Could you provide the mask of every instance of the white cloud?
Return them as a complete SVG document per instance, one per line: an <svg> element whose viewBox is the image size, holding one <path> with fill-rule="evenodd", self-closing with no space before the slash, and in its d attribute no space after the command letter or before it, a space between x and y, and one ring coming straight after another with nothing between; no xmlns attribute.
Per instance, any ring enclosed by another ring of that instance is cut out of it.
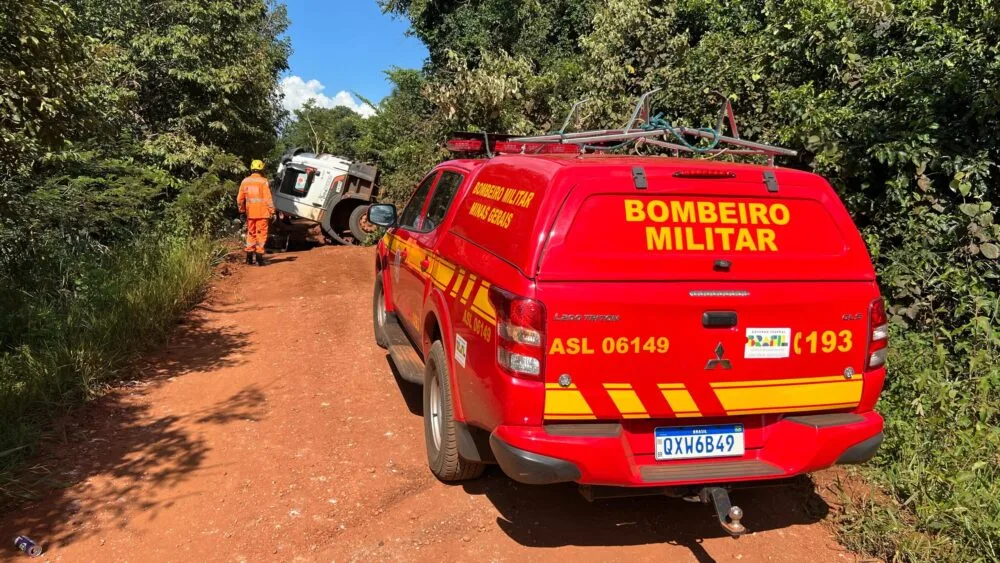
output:
<svg viewBox="0 0 1000 563"><path fill-rule="evenodd" d="M349 108L365 118L374 115L375 111L370 105L357 101L348 91L341 91L331 97L324 94L325 86L316 79L305 81L299 76L290 76L281 81L280 87L284 97L283 104L285 109L291 112L302 107L308 100L313 100L316 106L330 108L341 106Z"/></svg>

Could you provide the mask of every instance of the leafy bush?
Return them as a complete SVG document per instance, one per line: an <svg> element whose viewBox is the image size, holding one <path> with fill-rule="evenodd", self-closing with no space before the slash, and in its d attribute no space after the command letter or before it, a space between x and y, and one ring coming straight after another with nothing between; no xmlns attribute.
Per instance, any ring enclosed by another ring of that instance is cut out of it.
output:
<svg viewBox="0 0 1000 563"><path fill-rule="evenodd" d="M213 240L229 228L228 218L234 215L236 183L250 159L268 155L276 141L276 128L282 114L277 86L279 74L286 69L290 47L284 33L288 23L284 7L270 0L214 1L189 0L24 0L0 5L0 177L0 476L28 451L48 419L96 393L104 383L124 369L140 350L162 337L199 296L218 254ZM8 492L0 482L0 497Z"/></svg>
<svg viewBox="0 0 1000 563"><path fill-rule="evenodd" d="M0 472L25 455L49 413L61 411L95 394L146 347L164 338L173 326L173 321L195 304L212 273L212 265L219 255L219 247L208 239L150 233L133 242L103 253L86 248L51 247L54 253L43 262L46 276L63 281L58 285L30 283L40 280L21 279L16 285L8 278L0 288L4 329L0 336L4 351L0 355Z"/></svg>

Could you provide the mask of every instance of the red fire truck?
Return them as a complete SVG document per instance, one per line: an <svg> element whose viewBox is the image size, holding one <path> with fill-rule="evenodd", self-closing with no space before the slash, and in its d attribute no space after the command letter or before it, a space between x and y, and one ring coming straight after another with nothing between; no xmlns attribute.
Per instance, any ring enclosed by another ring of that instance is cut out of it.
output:
<svg viewBox="0 0 1000 563"><path fill-rule="evenodd" d="M607 142L638 139L660 143L670 150L697 149L677 140L702 130L626 128L515 139L455 139L452 149L489 151L489 158L452 160L430 171L400 213L392 205L373 204L368 219L390 229L378 246L374 303L375 339L388 350L402 377L423 385L426 445L431 471L446 482L477 477L486 463L497 463L510 478L529 484L578 482L587 498L656 493L713 503L721 525L735 536L743 532L741 509L731 504L728 492L746 483L781 480L834 465L863 462L872 457L882 440L883 420L874 409L885 380L887 321L871 261L859 232L831 186L818 175L790 169L697 159L603 155ZM792 152L715 133L712 151L729 142L738 152L774 156Z"/></svg>

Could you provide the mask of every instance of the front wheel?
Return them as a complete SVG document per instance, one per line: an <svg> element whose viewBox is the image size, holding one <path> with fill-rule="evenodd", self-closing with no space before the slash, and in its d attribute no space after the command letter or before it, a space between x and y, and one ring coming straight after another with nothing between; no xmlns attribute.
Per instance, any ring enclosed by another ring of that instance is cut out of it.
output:
<svg viewBox="0 0 1000 563"><path fill-rule="evenodd" d="M441 341L435 341L431 346L427 360L423 390L423 403L425 438L428 461L432 473L442 481L461 481L475 478L481 475L485 468L484 464L469 461L459 457L456 428L450 385L450 378L443 346Z"/></svg>
<svg viewBox="0 0 1000 563"><path fill-rule="evenodd" d="M369 222L367 218L368 205L361 205L353 210L349 218L349 228L356 244L363 244L367 241L368 236L376 231L376 226Z"/></svg>
<svg viewBox="0 0 1000 563"><path fill-rule="evenodd" d="M382 348L388 348L389 342L385 329L387 318L387 312L385 302L385 298L382 281L382 271L376 273L376 278L373 297L373 319L375 339L378 346Z"/></svg>

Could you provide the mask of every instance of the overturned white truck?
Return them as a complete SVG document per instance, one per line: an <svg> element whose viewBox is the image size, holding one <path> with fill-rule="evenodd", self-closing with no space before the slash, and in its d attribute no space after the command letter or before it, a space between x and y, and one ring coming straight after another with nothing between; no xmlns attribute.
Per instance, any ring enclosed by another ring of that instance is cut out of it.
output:
<svg viewBox="0 0 1000 563"><path fill-rule="evenodd" d="M377 179L378 171L376 167L362 163L354 162L329 154L313 154L299 149L288 153L283 157L272 183L272 193L275 207L285 218L302 218L319 224L325 238L330 242L344 244L361 244L369 234L375 231L375 226L368 222L366 214L369 205L376 200L378 189Z"/></svg>

